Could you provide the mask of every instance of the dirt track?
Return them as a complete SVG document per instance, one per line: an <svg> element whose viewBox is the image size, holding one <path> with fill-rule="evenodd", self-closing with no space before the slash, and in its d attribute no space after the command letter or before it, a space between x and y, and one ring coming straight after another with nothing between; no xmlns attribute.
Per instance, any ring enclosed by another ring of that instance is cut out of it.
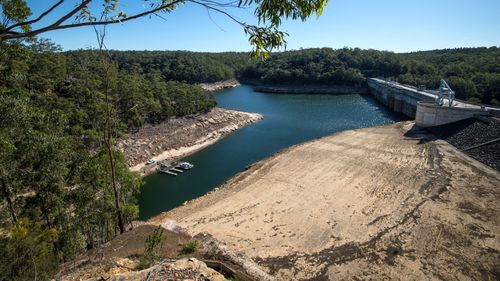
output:
<svg viewBox="0 0 500 281"><path fill-rule="evenodd" d="M498 280L500 272L500 174L467 157L445 142L420 140L422 132L412 129L412 123L399 123L388 126L348 131L293 147L282 153L256 164L246 172L235 177L219 190L151 220L158 222L172 217L192 233L207 232L237 251L241 251L255 260L280 280L340 280L379 279L421 280L434 279L457 280Z"/></svg>

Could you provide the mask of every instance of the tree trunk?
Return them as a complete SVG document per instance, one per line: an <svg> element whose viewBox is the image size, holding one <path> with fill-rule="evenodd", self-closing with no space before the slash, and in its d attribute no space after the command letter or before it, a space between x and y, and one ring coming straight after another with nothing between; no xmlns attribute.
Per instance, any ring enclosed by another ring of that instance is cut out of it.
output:
<svg viewBox="0 0 500 281"><path fill-rule="evenodd" d="M110 142L109 138L107 141L107 145L108 155L110 159L110 163L112 176L112 183L114 195L116 212L117 212L117 216L119 229L121 234L125 232L125 229L121 212L119 201L119 197L117 185L116 180L116 175L114 159Z"/></svg>
<svg viewBox="0 0 500 281"><path fill-rule="evenodd" d="M104 85L105 103L105 126L103 134L104 140L106 146L111 168L112 185L113 189L116 212L119 230L121 234L125 232L125 227L121 211L120 205L118 188L116 178L116 170L113 152L112 141L112 121L111 119L112 115L110 105L110 75L109 71L111 66L111 58L106 56L104 52L104 39L106 35L105 28L103 32L100 32L96 29L94 29L96 33L99 46L99 51L101 55L102 63L105 70L105 81Z"/></svg>
<svg viewBox="0 0 500 281"><path fill-rule="evenodd" d="M109 159L111 168L112 184L114 195L116 212L120 234L125 233L125 228L121 211L119 200L119 196L117 184L116 179L116 171L114 158L112 148L112 137L111 114L109 96L109 69L110 68L106 67L106 76L105 91L106 113L106 117L105 142L107 149Z"/></svg>
<svg viewBox="0 0 500 281"><path fill-rule="evenodd" d="M42 214L46 222L47 226L47 227L51 228L52 227L51 224L48 213L48 210L45 203L46 202L45 198L41 198L41 200Z"/></svg>
<svg viewBox="0 0 500 281"><path fill-rule="evenodd" d="M3 192L7 202L11 217L13 223L17 226L17 219L14 208L13 203L10 196L10 191L7 186L4 178L1 178L2 192Z"/></svg>

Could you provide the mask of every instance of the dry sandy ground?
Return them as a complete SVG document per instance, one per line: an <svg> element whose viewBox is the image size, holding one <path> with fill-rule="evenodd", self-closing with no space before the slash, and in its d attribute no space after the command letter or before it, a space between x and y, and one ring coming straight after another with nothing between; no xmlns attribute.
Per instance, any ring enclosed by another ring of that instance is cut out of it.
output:
<svg viewBox="0 0 500 281"><path fill-rule="evenodd" d="M500 280L500 178L499 173L462 154L443 141L418 140L424 135L410 123L398 123L387 126L347 131L293 147L253 166L247 171L233 178L220 189L152 220L158 222L171 218L193 233L207 232L230 247L249 256L281 280L427 280L431 279L458 280Z"/></svg>

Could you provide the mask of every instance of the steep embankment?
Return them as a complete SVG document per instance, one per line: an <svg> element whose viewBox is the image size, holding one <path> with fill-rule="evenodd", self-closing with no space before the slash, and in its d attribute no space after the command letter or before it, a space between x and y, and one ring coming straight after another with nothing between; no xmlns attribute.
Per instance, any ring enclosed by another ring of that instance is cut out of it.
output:
<svg viewBox="0 0 500 281"><path fill-rule="evenodd" d="M192 233L207 232L237 251L245 253L281 280L300 280L314 278L337 280L353 280L360 276L367 279L392 279L417 280L438 279L453 280L474 278L494 281L498 276L500 249L500 189L500 177L499 173L462 154L446 142L429 140L424 133L412 127L412 123L399 123L387 126L348 131L296 146L256 164L247 171L235 177L218 190L151 220L159 223L171 217Z"/></svg>
<svg viewBox="0 0 500 281"><path fill-rule="evenodd" d="M182 158L216 142L216 141L235 130L262 119L260 114L242 112L226 109L216 108L207 113L195 116L179 118L173 118L155 126L148 125L135 133L128 134L118 142L117 147L123 151L127 158L131 170L139 172L143 175L153 172L156 165L144 165L147 160L152 158L158 161L166 159L173 161Z"/></svg>

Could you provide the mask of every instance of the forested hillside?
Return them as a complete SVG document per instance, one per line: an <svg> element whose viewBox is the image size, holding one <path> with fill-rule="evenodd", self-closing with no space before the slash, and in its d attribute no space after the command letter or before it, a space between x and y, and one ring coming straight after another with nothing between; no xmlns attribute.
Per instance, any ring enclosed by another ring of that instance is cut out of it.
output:
<svg viewBox="0 0 500 281"><path fill-rule="evenodd" d="M493 104L500 104L500 49L494 47L490 48L469 48L431 51L401 54L371 50L351 49L347 48L336 50L328 48L312 49L274 53L269 60L252 64L241 72L241 78L260 82L266 84L290 84L353 85L357 86L365 83L367 77L377 77L390 78L411 85L424 85L430 88L437 88L440 80L444 78L456 92L458 98L478 103Z"/></svg>
<svg viewBox="0 0 500 281"><path fill-rule="evenodd" d="M261 62L251 65L244 70L241 76L245 79L256 79L264 83L272 83L283 84L287 83L296 84L352 85L361 85L365 83L365 76L392 76L400 74L403 70L403 65L394 53L355 49L347 49L335 50L328 48L322 48L320 49L309 49L279 53L274 53L269 60Z"/></svg>
<svg viewBox="0 0 500 281"><path fill-rule="evenodd" d="M248 65L250 58L247 53L235 53L231 52L223 53L204 53L181 51L111 51L112 59L118 64L119 68L127 71L147 73L157 72L166 80L172 80L190 83L214 82L234 78L236 73ZM78 55L83 52L73 52Z"/></svg>
<svg viewBox="0 0 500 281"><path fill-rule="evenodd" d="M94 52L59 52L58 47L47 41L40 41L28 46L11 43L0 44L0 229L0 250L0 280L35 280L47 280L60 263L71 260L75 255L109 241L118 233L126 229L139 212L135 199L141 185L141 178L129 171L125 157L114 146L115 139L128 130L134 130L146 123L157 123L169 117L204 112L215 106L215 99L197 86L174 81L166 81L159 71L121 68L104 53Z"/></svg>
<svg viewBox="0 0 500 281"><path fill-rule="evenodd" d="M403 83L416 86L423 85L430 89L437 88L440 80L444 78L457 93L457 98L485 104L500 104L500 50L495 47L490 48L471 48L440 50L398 54L393 52L344 48L336 50L329 48L319 48L273 53L268 60L258 62L250 59L247 53L228 52L224 53L209 53L178 51L111 51L112 57L120 69L132 73L150 74L155 73L165 81L173 80L190 83L213 82L233 78L266 84L299 85L309 84L322 85L347 85L357 86L364 85L367 77L380 77L393 79ZM90 51L76 51L68 54L80 57Z"/></svg>
<svg viewBox="0 0 500 281"><path fill-rule="evenodd" d="M457 93L458 98L472 101L478 103L500 105L500 49L496 47L490 48L467 48L427 51L403 54L400 55L406 63L406 72L398 77L400 82L414 85L423 84L429 87L437 87L436 82L443 77Z"/></svg>

